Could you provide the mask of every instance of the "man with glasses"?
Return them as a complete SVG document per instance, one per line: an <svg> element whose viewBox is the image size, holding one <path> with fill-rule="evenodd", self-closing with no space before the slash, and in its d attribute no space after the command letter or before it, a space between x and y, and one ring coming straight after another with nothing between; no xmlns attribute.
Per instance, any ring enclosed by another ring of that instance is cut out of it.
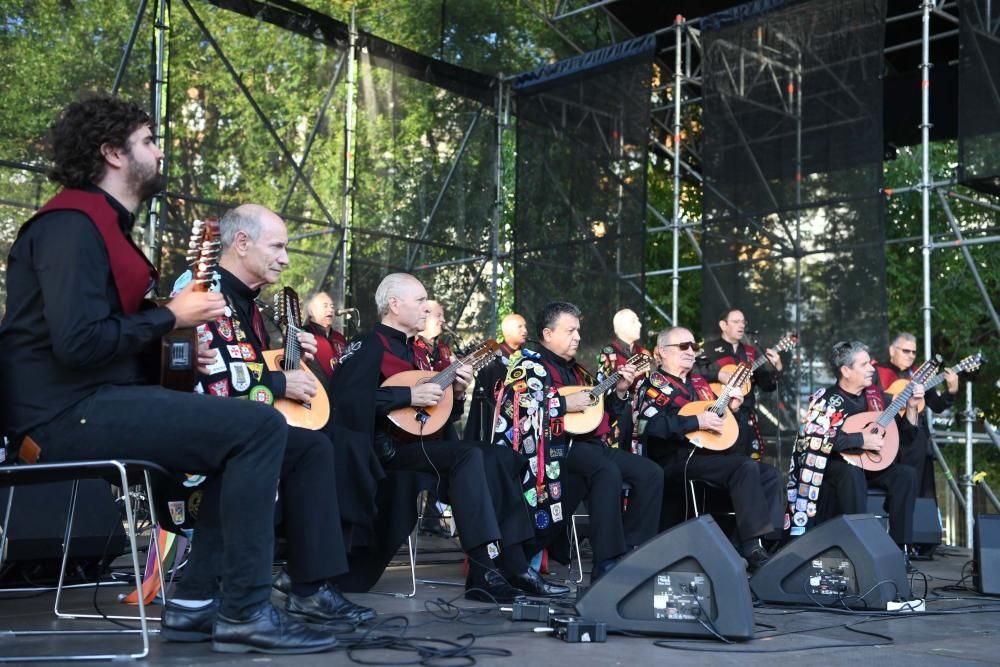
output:
<svg viewBox="0 0 1000 667"><path fill-rule="evenodd" d="M709 364L702 364L699 369L709 382L726 383L730 377L730 373L720 370L723 366L745 362L754 363L761 353L754 345L744 342L743 339L748 323L742 311L731 307L719 319L720 337L706 342L704 357ZM749 427L741 442L745 452L755 460L760 460L763 454L763 440L760 433L755 406L755 390L759 389L764 392L770 392L776 389L778 376L782 370L782 361L776 349L766 348L763 353L769 361L754 372L751 391L745 395L740 410Z"/></svg>
<svg viewBox="0 0 1000 667"><path fill-rule="evenodd" d="M767 553L759 539L781 526L783 517L782 478L775 468L755 461L734 447L721 453L698 449L685 435L697 430L720 431L724 420L709 410L693 416L680 416L680 408L691 401L716 400L707 378L692 372L699 349L691 330L675 326L658 334L656 354L661 365L638 387L639 397L633 416L637 429L632 436L640 451L664 468L665 488L660 529L666 529L686 519L689 508L687 482L698 481L728 494L734 508L740 553L746 558L750 571L755 570L767 562ZM744 432L748 425L739 410L743 400L743 393L737 388L729 405Z"/></svg>

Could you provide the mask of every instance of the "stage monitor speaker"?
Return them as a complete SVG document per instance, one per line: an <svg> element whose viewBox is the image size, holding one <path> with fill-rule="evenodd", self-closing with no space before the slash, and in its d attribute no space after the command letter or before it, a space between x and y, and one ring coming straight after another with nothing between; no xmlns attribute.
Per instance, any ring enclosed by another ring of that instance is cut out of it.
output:
<svg viewBox="0 0 1000 667"><path fill-rule="evenodd" d="M975 587L981 594L990 595L1000 595L1000 515L992 514L979 514L976 518L974 533L974 573L973 578Z"/></svg>
<svg viewBox="0 0 1000 667"><path fill-rule="evenodd" d="M943 530L940 515L937 504L934 498L917 498L915 502L913 526L913 545L941 545Z"/></svg>
<svg viewBox="0 0 1000 667"><path fill-rule="evenodd" d="M878 519L871 515L842 515L810 529L805 535L796 538L777 553L750 580L750 588L759 599L771 603L832 606L843 604L854 608L885 609L889 601L912 598L902 553L885 531Z"/></svg>
<svg viewBox="0 0 1000 667"><path fill-rule="evenodd" d="M15 487L8 529L9 538L4 562L58 560L62 558L62 544L65 532L72 482L54 483ZM106 481L89 479L80 481L69 557L77 559L99 559L103 554L110 560L125 552L126 542L122 516ZM6 513L9 487L0 487L0 518Z"/></svg>
<svg viewBox="0 0 1000 667"><path fill-rule="evenodd" d="M654 635L712 637L712 630L729 639L748 640L753 638L754 620L751 598L746 576L745 563L710 516L704 515L660 534L628 555L596 582L576 604L577 613L585 619L607 623L608 631L623 631Z"/></svg>

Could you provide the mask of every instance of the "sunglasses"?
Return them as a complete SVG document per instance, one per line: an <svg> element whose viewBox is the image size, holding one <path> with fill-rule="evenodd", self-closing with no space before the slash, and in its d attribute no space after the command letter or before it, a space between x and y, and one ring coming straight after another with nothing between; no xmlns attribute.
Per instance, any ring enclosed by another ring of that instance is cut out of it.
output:
<svg viewBox="0 0 1000 667"><path fill-rule="evenodd" d="M915 350L917 349L906 349L899 347L895 348L901 352L901 353L911 355L915 355L917 351Z"/></svg>
<svg viewBox="0 0 1000 667"><path fill-rule="evenodd" d="M676 347L682 351L690 350L694 352L699 352L700 346L696 343L692 341L690 342L684 342L671 344L667 344L663 347Z"/></svg>

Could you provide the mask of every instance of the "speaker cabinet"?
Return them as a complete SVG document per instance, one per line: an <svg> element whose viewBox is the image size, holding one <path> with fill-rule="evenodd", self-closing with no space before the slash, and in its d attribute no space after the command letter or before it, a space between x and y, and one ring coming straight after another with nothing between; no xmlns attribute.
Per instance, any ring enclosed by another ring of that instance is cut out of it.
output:
<svg viewBox="0 0 1000 667"><path fill-rule="evenodd" d="M596 582L575 605L581 618L607 623L608 629L654 635L712 637L709 626L724 637L740 640L752 639L754 630L752 603L743 560L710 516L704 515L658 535L627 556Z"/></svg>
<svg viewBox="0 0 1000 667"><path fill-rule="evenodd" d="M885 531L878 519L871 515L843 515L827 521L796 538L777 553L750 579L750 588L759 599L771 603L814 605L842 605L862 609L885 609L887 601L912 598L902 553Z"/></svg>
<svg viewBox="0 0 1000 667"><path fill-rule="evenodd" d="M943 530L940 515L936 501L932 498L916 498L914 511L913 544L918 545L941 545Z"/></svg>
<svg viewBox="0 0 1000 667"><path fill-rule="evenodd" d="M992 514L981 514L976 517L974 532L974 585L980 593L987 595L1000 595L1000 515Z"/></svg>

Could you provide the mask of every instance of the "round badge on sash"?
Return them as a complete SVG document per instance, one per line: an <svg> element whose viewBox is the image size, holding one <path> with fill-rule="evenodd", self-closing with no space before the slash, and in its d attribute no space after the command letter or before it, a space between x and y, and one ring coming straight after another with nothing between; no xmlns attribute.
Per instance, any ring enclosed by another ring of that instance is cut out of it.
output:
<svg viewBox="0 0 1000 667"><path fill-rule="evenodd" d="M274 401L274 396L272 391L267 387L263 385L254 385L248 393L248 396L252 401L264 403L268 405L272 405Z"/></svg>

